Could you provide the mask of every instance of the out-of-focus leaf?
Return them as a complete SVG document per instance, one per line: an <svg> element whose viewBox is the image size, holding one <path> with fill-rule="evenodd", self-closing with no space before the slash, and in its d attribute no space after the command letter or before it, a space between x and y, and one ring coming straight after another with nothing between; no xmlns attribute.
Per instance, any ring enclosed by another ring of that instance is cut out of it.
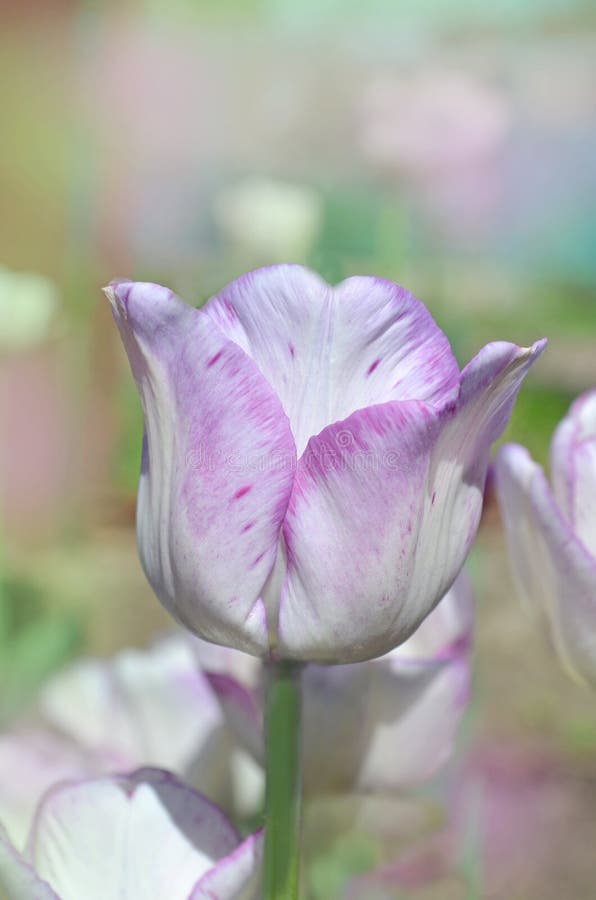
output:
<svg viewBox="0 0 596 900"><path fill-rule="evenodd" d="M30 701L38 688L47 677L74 655L81 643L81 629L79 621L70 615L47 617L35 622L11 638L5 646L0 666L1 677L0 700L0 720L4 722L13 716Z"/></svg>
<svg viewBox="0 0 596 900"><path fill-rule="evenodd" d="M350 834L338 839L331 850L313 861L308 872L310 891L313 900L330 900L341 897L346 884L353 878L372 869L378 863L378 849L371 838L363 834Z"/></svg>

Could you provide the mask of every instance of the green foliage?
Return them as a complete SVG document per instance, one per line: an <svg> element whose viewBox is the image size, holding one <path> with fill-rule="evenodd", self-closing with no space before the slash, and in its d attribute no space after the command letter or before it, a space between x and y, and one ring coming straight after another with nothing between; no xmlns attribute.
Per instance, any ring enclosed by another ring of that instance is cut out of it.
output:
<svg viewBox="0 0 596 900"><path fill-rule="evenodd" d="M548 465L549 449L554 430L570 406L573 396L570 391L549 386L540 385L530 381L524 387L518 396L511 419L503 440L517 442L527 447L535 458L543 465Z"/></svg>
<svg viewBox="0 0 596 900"><path fill-rule="evenodd" d="M342 896L343 890L350 880L371 870L378 862L378 847L372 838L363 834L349 834L338 838L333 847L314 860L310 866L307 875L309 894L314 900L333 900Z"/></svg>
<svg viewBox="0 0 596 900"><path fill-rule="evenodd" d="M350 275L370 272L399 280L400 269L404 256L405 232L406 222L400 206L394 197L372 184L349 186L344 184L327 190L324 195L324 212L322 230L317 243L317 248L307 263L331 283L335 283Z"/></svg>
<svg viewBox="0 0 596 900"><path fill-rule="evenodd" d="M141 441L143 430L143 420L141 407L135 385L132 379L128 378L120 384L118 396L118 415L121 425L119 432L119 441L115 449L113 462L114 474L114 479L118 487L125 491L134 492L138 483L141 461Z"/></svg>
<svg viewBox="0 0 596 900"><path fill-rule="evenodd" d="M0 585L0 725L4 725L17 715L31 700L46 678L73 656L81 644L81 629L79 620L71 614L48 614L42 611L36 594L21 582L9 583L5 580Z"/></svg>

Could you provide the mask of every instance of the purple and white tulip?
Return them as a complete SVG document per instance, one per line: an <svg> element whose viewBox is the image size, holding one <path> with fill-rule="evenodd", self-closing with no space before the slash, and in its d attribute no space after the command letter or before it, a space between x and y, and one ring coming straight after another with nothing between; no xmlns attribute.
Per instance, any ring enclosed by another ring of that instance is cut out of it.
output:
<svg viewBox="0 0 596 900"><path fill-rule="evenodd" d="M551 447L552 489L541 466L534 462L525 448L515 444L504 445L498 453L495 465L496 483L514 577L519 592L526 605L546 617L554 644L566 669L578 680L596 687L596 390L591 390L577 399L555 432Z"/></svg>
<svg viewBox="0 0 596 900"><path fill-rule="evenodd" d="M126 897L139 900L258 900L262 836L259 832L243 841L218 808L168 773L155 769L142 769L130 775L62 783L48 793L39 806L24 855L20 854L0 829L0 895L17 900L113 900Z"/></svg>
<svg viewBox="0 0 596 900"><path fill-rule="evenodd" d="M448 342L423 305L397 284L372 277L352 277L333 288L302 266L283 265L255 271L230 284L201 309L190 308L163 286L122 281L106 288L142 398L146 433L138 502L138 537L143 568L160 600L181 623L202 638L265 657L331 663L356 662L383 655L407 639L448 590L462 566L477 530L491 445L503 431L524 376L545 345L542 340L527 350L508 343L490 343L460 372Z"/></svg>
<svg viewBox="0 0 596 900"><path fill-rule="evenodd" d="M329 666L307 665L303 674L302 746L304 791L308 795L397 791L420 785L436 774L453 752L459 726L470 697L473 596L465 571L461 573L449 592L408 641L381 658L353 665ZM224 648L214 654L206 643L198 646L199 659L220 699L229 722L240 743L258 760L264 759L263 736L262 688L260 667L246 665L251 658Z"/></svg>

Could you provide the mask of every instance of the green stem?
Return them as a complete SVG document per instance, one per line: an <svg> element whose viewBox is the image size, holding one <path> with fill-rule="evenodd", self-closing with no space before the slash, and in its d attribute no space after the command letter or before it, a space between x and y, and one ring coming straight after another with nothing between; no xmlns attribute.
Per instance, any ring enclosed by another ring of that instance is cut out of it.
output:
<svg viewBox="0 0 596 900"><path fill-rule="evenodd" d="M264 900L298 900L300 857L301 793L300 736L301 687L300 682L301 666L288 662L271 663L268 673L266 712L266 819L264 862Z"/></svg>

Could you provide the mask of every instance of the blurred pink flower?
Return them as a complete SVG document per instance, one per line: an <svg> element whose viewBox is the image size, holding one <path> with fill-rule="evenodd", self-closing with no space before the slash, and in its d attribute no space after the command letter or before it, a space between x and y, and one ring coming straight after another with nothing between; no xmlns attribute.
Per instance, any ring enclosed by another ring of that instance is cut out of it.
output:
<svg viewBox="0 0 596 900"><path fill-rule="evenodd" d="M457 71L426 69L408 76L380 78L369 85L363 98L359 135L364 152L374 162L413 175L452 175L455 170L462 170L478 164L500 149L510 127L510 110L502 94L465 73Z"/></svg>
<svg viewBox="0 0 596 900"><path fill-rule="evenodd" d="M400 179L400 190L425 211L435 227L447 230L451 238L460 234L468 235L492 220L503 190L502 175L498 162L511 126L512 115L506 95L464 72L426 69L408 76L380 78L368 87L363 97L358 131L363 153L369 162Z"/></svg>
<svg viewBox="0 0 596 900"><path fill-rule="evenodd" d="M566 847L576 841L577 833L571 823L582 823L580 802L581 784L574 785L564 762L538 746L495 743L477 748L463 764L450 789L448 825L444 830L413 846L393 863L351 880L342 896L346 900L394 900L405 895L415 897L434 886L433 896L458 899L469 895L490 898L518 896L541 896L549 866L559 864Z"/></svg>
<svg viewBox="0 0 596 900"><path fill-rule="evenodd" d="M140 900L249 900L258 900L262 835L257 834L243 841L218 808L168 773L157 769L142 769L130 775L62 783L49 792L40 804L24 855L19 854L0 830L0 888L3 896L16 900L113 900L124 896Z"/></svg>

